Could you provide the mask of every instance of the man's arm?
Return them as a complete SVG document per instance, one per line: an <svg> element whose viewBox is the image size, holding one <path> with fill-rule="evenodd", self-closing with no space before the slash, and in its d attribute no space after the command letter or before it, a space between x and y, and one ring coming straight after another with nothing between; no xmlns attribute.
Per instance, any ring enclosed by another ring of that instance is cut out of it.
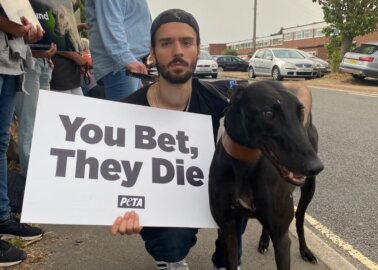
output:
<svg viewBox="0 0 378 270"><path fill-rule="evenodd" d="M97 20L101 39L105 47L106 52L120 67L124 67L133 72L147 74L147 69L144 64L138 61L130 50L129 47L128 38L125 30L124 19L120 13L125 7L125 1L115 0L109 0L105 1L101 0L93 0L96 6L95 13Z"/></svg>
<svg viewBox="0 0 378 270"><path fill-rule="evenodd" d="M25 17L22 17L21 20L23 24L21 25L13 22L6 18L7 17L0 16L0 31L2 31L11 35L16 38L23 37L26 43L32 43L36 42L43 37L43 30L38 26L37 28L32 25Z"/></svg>

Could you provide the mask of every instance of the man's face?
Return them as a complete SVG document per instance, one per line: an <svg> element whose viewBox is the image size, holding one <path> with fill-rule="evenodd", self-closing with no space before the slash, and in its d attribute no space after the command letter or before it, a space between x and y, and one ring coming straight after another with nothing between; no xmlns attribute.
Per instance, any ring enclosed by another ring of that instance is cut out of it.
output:
<svg viewBox="0 0 378 270"><path fill-rule="evenodd" d="M197 45L197 40L196 33L192 27L185 23L172 22L161 25L155 34L155 39L156 43L155 47L151 49L151 54L156 64L157 70L162 77L173 84L181 84L187 82L192 76L195 70L200 48Z"/></svg>

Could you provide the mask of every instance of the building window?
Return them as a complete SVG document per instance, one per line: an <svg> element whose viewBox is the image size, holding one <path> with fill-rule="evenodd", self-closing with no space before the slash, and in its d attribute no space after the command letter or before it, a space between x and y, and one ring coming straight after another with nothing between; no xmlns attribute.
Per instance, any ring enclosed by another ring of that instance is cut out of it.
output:
<svg viewBox="0 0 378 270"><path fill-rule="evenodd" d="M284 36L284 41L287 41L292 40L292 32L288 33L285 33Z"/></svg>
<svg viewBox="0 0 378 270"><path fill-rule="evenodd" d="M310 30L304 30L303 33L303 38L312 38L312 33L313 35L312 29L308 29Z"/></svg>
<svg viewBox="0 0 378 270"><path fill-rule="evenodd" d="M282 43L282 39L280 38L276 38L278 39L273 39L272 41L272 45L281 45Z"/></svg>
<svg viewBox="0 0 378 270"><path fill-rule="evenodd" d="M314 37L322 37L326 35L322 32L323 28L317 28L319 29L315 29L315 32Z"/></svg>
<svg viewBox="0 0 378 270"><path fill-rule="evenodd" d="M303 31L297 31L294 33L295 35L294 39L297 40L304 38L303 37Z"/></svg>

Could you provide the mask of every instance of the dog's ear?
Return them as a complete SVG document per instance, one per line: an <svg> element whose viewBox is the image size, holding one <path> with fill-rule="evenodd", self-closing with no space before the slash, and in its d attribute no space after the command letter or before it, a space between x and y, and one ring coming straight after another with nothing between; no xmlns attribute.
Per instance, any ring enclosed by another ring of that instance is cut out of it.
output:
<svg viewBox="0 0 378 270"><path fill-rule="evenodd" d="M238 104L242 98L243 94L243 89L244 91L245 87L238 85L235 86L235 87L228 90L230 94L229 93L230 98L230 102L231 106L234 104Z"/></svg>
<svg viewBox="0 0 378 270"><path fill-rule="evenodd" d="M244 139L248 138L246 123L246 118L245 113L240 104L242 100L246 87L242 86L236 86L230 91L232 91L230 99L230 104L227 110L225 117L224 124L227 131L231 138L235 140L240 143L244 141ZM232 128L231 125L237 126L237 129Z"/></svg>

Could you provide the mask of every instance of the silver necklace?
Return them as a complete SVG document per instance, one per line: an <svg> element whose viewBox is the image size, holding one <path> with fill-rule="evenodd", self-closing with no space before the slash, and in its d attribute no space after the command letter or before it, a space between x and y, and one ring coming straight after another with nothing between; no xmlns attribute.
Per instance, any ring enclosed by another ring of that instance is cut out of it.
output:
<svg viewBox="0 0 378 270"><path fill-rule="evenodd" d="M154 89L154 102L156 107L159 108L161 107L159 105L157 93L159 88L159 83L157 83L155 88ZM191 98L191 93L190 95L184 111L187 112L188 112L190 104Z"/></svg>

